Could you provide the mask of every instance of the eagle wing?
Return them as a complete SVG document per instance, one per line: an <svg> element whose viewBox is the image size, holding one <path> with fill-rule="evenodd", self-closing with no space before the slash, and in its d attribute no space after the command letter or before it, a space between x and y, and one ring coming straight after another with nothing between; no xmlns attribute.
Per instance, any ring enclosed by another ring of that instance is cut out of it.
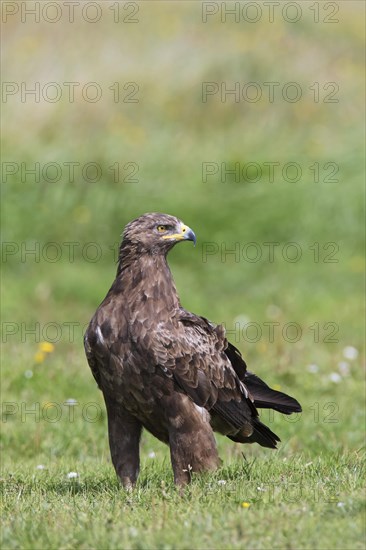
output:
<svg viewBox="0 0 366 550"><path fill-rule="evenodd" d="M225 423L232 427L232 431L245 430L249 436L253 432L252 421L258 418L258 413L251 397L245 385L238 377L225 351L228 345L222 325L215 326L205 319L188 312L181 308L177 313L172 321L174 330L169 323L167 328L162 327L158 334L158 347L165 350L165 361L160 351L159 367L163 369L166 374L173 377L178 387L193 400L195 404L212 412Z"/></svg>

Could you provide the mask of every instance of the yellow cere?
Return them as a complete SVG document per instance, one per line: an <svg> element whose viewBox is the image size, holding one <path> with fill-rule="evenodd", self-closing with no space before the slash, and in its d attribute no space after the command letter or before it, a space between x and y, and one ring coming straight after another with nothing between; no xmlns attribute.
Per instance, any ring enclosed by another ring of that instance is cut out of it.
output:
<svg viewBox="0 0 366 550"><path fill-rule="evenodd" d="M176 233L171 235L167 235L162 237L164 239L183 239L185 234L189 228L186 225L182 224L181 229L181 233Z"/></svg>

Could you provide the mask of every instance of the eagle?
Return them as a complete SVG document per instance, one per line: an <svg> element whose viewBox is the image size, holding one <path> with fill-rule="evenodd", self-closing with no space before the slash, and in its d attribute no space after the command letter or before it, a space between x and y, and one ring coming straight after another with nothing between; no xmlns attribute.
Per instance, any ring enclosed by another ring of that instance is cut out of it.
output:
<svg viewBox="0 0 366 550"><path fill-rule="evenodd" d="M239 443L257 443L263 447L276 448L279 437L260 421L257 408L270 408L285 414L302 411L297 400L283 393L272 389L258 377L249 371L241 354L226 338L224 327L186 310L181 305L167 260L167 253L179 242L197 240L194 231L175 216L159 213L147 213L128 223L124 230L119 251L117 274L113 284L88 325L84 339L86 356L93 375L104 397L108 420L108 432L111 457L117 475L126 489L134 488L139 472L139 445L143 427L169 447L175 484L181 487L190 482L192 473L215 470L221 463L217 451L214 430Z"/></svg>

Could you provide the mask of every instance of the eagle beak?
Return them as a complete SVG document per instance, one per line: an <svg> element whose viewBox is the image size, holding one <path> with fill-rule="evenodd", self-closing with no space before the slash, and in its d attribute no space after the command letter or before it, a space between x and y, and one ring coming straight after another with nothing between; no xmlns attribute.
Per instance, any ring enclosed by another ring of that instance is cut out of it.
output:
<svg viewBox="0 0 366 550"><path fill-rule="evenodd" d="M195 247L196 243L196 236L193 230L187 226L186 225L182 225L182 230L181 228L183 235L183 239L193 241Z"/></svg>
<svg viewBox="0 0 366 550"><path fill-rule="evenodd" d="M186 224L181 224L180 231L181 232L169 235L165 235L162 237L163 239L176 240L188 240L193 241L194 245L196 245L196 236L192 229L185 225Z"/></svg>

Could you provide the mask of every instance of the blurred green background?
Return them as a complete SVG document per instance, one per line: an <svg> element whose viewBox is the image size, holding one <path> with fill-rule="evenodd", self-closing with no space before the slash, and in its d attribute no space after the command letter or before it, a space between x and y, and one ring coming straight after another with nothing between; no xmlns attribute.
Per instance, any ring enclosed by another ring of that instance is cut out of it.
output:
<svg viewBox="0 0 366 550"><path fill-rule="evenodd" d="M115 277L115 250L125 223L145 212L160 211L176 215L197 232L197 247L178 246L168 257L184 307L235 330L231 338L247 359L252 370L299 399L305 411L295 424L278 417L271 422L286 443L285 451L311 454L358 449L363 443L362 383L363 379L363 290L364 242L363 238L364 68L364 6L362 2L338 2L337 23L324 23L331 10L318 2L320 23L316 23L309 2L301 2L302 16L296 23L287 22L276 7L274 23L268 23L268 10L262 3L263 16L255 23L229 17L222 23L220 11L203 22L201 2L157 2L138 2L138 8L119 3L119 23L113 22L112 2L101 2L102 18L94 24L84 21L77 7L74 23L68 23L65 9L58 23L20 21L20 14L9 16L3 29L3 81L30 89L40 82L40 102L16 92L3 99L3 177L2 194L3 256L2 303L3 333L2 400L17 403L63 403L66 399L103 404L84 357L81 333ZM105 416L90 424L79 417L71 426L64 417L58 424L20 420L19 414L9 414L3 427L4 462L12 472L25 458L29 467L64 457L72 470L73 461L108 460ZM225 83L228 89L254 81L263 93L257 103L218 93L202 100L204 82ZM231 168L257 162L263 173L257 182L251 171L239 177L216 175L202 178L203 162ZM303 95L296 103L283 99L282 90L288 82L296 82ZM300 340L292 343L281 336L284 325L296 322L302 329ZM86 101L80 91L92 81L103 91L99 102ZM59 102L45 101L41 90L52 81L63 91ZM282 176L282 168L291 161L301 166L301 176L296 182ZM262 333L258 340L238 334L247 322L259 323ZM298 262L286 261L281 250L294 241L302 254ZM242 449L219 439L223 459L238 458ZM100 166L101 178L93 183L81 171L88 162ZM247 243L256 243L263 256L253 263L242 253ZM56 172L41 173L46 163L55 163L63 169L58 181L50 182ZM54 352L38 355L42 340L56 340ZM167 450L148 437L144 442L146 452L153 448L166 457ZM221 254L221 247L239 247L241 258ZM40 181L22 172L40 163ZM66 82L76 82L74 103L69 101ZM74 183L70 181L65 163L76 162ZM205 258L206 243L215 243L220 251ZM253 447L244 449L251 456L266 456L267 451ZM329 403L335 403L335 422L326 421ZM274 101L269 101L267 82L276 82ZM280 163L270 183L268 163ZM270 342L267 322L279 323ZM278 243L271 262L266 243ZM71 341L66 323L75 323L75 338ZM40 323L39 337L25 332ZM115 83L119 83L120 101L114 102ZM118 182L109 166L120 166ZM59 261L51 261L55 250L61 250ZM314 163L319 163L319 178L314 177ZM124 181L133 169L135 181ZM128 14L138 22L122 22ZM319 86L319 101L314 100L315 87ZM75 243L71 262L69 243ZM36 248L36 256L24 252ZM94 250L101 254L94 262Z"/></svg>
<svg viewBox="0 0 366 550"><path fill-rule="evenodd" d="M32 95L10 94L3 106L3 163L17 163L18 173L3 176L3 242L13 244L3 248L3 321L19 324L5 329L4 391L12 398L36 399L39 389L32 389L36 379L58 402L80 384L93 399L98 394L84 358L81 332L111 284L115 273L115 250L125 223L147 211L160 211L174 214L193 227L198 237L198 248L178 246L169 257L184 306L234 330L234 339L254 369L277 382L276 369L283 369L296 381L295 392L301 401L301 383L312 384L311 398L316 400L321 384L336 388L326 375L337 370L344 346L354 346L361 351L363 256L362 202L363 107L362 98L362 9L359 2L342 3L337 24L313 23L313 13L304 7L302 20L290 25L278 14L271 25L264 16L255 25L229 17L223 24L219 13L202 22L202 5L190 2L142 2L136 16L121 3L120 23L113 23L114 12L104 6L102 19L94 25L75 15L75 23L34 23L31 16L24 25L13 15L5 26L3 81L25 83L27 90L54 82L62 88L62 98L54 104L44 100L41 90L38 104ZM202 101L202 82L227 82L227 89L253 81L262 87L262 99L255 103L215 94ZM39 323L40 340L57 340L54 360L60 366L36 366L34 379L23 381L20 387L13 381L31 367L39 336L26 333ZM255 182L242 178L213 176L201 177L205 161L229 167L255 162L262 168L262 177ZM136 82L138 103L114 102L114 93L108 88L118 81L122 98L133 89L123 90L125 82ZM282 89L287 82L295 82L302 88L303 97L296 104L283 100ZM281 331L287 322L297 322L303 331L298 343L285 342ZM284 164L296 161L303 171L298 182L287 182L281 174ZM95 81L104 94L98 102L89 103L78 90ZM298 262L287 262L281 253L288 242L296 242L302 255ZM98 163L103 176L92 184L93 170L84 178L81 169L88 162ZM328 81L338 84L337 103L323 103L330 90L321 90ZM247 321L259 323L263 334L256 343L255 329L243 337L242 330ZM51 161L62 167L61 180L51 183L56 173L51 167L43 179L42 168ZM123 181L131 169L122 168L129 161L137 164L136 182ZM333 170L323 168L329 161L340 167L334 182L324 182ZM32 169L37 161L42 169L39 183L22 168ZM248 261L257 251L243 248L254 241L263 256L256 262ZM74 103L69 102L65 82L76 82ZM271 104L265 82L279 82ZM306 364L319 363L320 373L315 376L306 372ZM269 182L268 162L277 162L274 183ZM264 322L277 322L273 344ZM66 163L76 162L74 184L70 180ZM206 243L217 243L216 253L205 257ZM221 246L240 251L240 257L221 253ZM119 181L115 182L110 166L120 163ZM320 82L319 102L314 102L313 82ZM75 323L75 341L71 342L67 323ZM275 243L273 262L264 243ZM310 167L319 162L319 183ZM319 243L319 262L315 261L314 243ZM323 342L339 326L332 343ZM137 23L122 22L128 13ZM58 383L50 388L48 377ZM352 377L359 374L352 364Z"/></svg>

